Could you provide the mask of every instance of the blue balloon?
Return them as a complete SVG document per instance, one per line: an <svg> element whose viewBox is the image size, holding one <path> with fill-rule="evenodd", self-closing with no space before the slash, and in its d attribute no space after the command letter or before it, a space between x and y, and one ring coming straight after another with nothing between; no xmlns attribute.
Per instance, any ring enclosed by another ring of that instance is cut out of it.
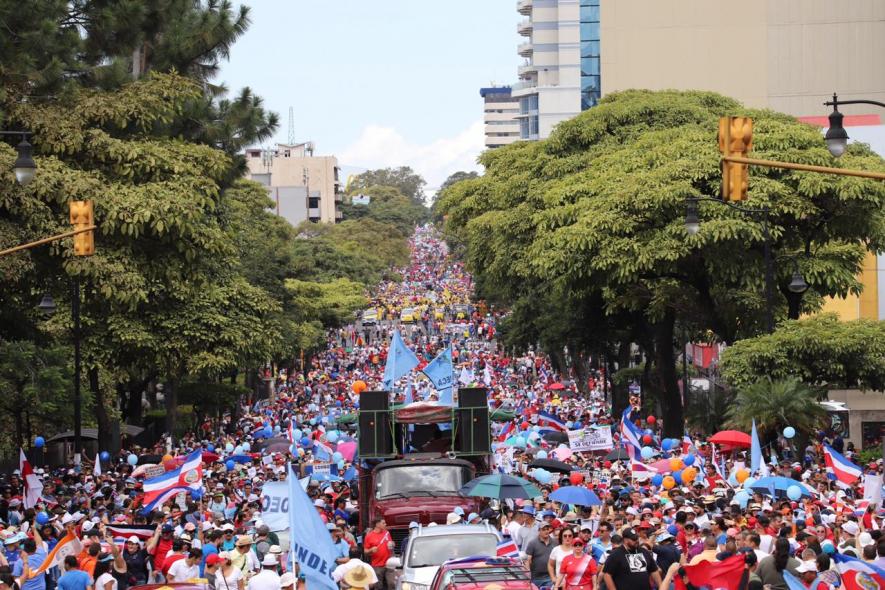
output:
<svg viewBox="0 0 885 590"><path fill-rule="evenodd" d="M131 465L133 466L137 465L138 461L138 457L134 454L130 454L127 458L127 462Z"/></svg>
<svg viewBox="0 0 885 590"><path fill-rule="evenodd" d="M581 422L580 421L576 421L573 426L574 429L581 429L583 426Z"/></svg>
<svg viewBox="0 0 885 590"><path fill-rule="evenodd" d="M106 462L110 460L110 453L106 451L102 451L100 454L100 460Z"/></svg>
<svg viewBox="0 0 885 590"><path fill-rule="evenodd" d="M750 498L750 495L744 490L739 490L734 496L734 500L738 502L739 506L743 509L746 508Z"/></svg>
<svg viewBox="0 0 885 590"><path fill-rule="evenodd" d="M794 428L789 426L785 428L783 432L783 436L787 439L791 439L795 436L796 432Z"/></svg>
<svg viewBox="0 0 885 590"><path fill-rule="evenodd" d="M293 439L295 440L299 440L302 438L303 434L302 430L295 428L293 431Z"/></svg>
<svg viewBox="0 0 885 590"><path fill-rule="evenodd" d="M548 455L547 451L543 450L541 450L537 452L536 457L538 459L547 459Z"/></svg>
<svg viewBox="0 0 885 590"><path fill-rule="evenodd" d="M542 484L548 484L552 478L552 474L548 471L542 468L537 468L533 470L532 475L535 480Z"/></svg>
<svg viewBox="0 0 885 590"><path fill-rule="evenodd" d="M241 445L243 453L244 452L248 452L251 450L251 446L250 443L246 442L245 442Z"/></svg>
<svg viewBox="0 0 885 590"><path fill-rule="evenodd" d="M682 480L682 476L683 470L679 470L674 472L673 471L672 475L677 485L682 485L683 481Z"/></svg>
<svg viewBox="0 0 885 590"><path fill-rule="evenodd" d="M233 443L230 443L230 442L225 445L225 451L228 453L230 453L234 451L234 447Z"/></svg>
<svg viewBox="0 0 885 590"><path fill-rule="evenodd" d="M206 449L210 452L214 452L215 450L215 445L211 443L208 443Z"/></svg>
<svg viewBox="0 0 885 590"><path fill-rule="evenodd" d="M232 471L235 467L235 463L234 461L229 459L225 463L225 465L228 471Z"/></svg>
<svg viewBox="0 0 885 590"><path fill-rule="evenodd" d="M644 430L644 434L651 435L655 434L654 433L652 429L647 428L647 429Z"/></svg>
<svg viewBox="0 0 885 590"><path fill-rule="evenodd" d="M654 456L654 451L651 447L647 446L643 446L641 449L641 457L646 460L650 459Z"/></svg>
<svg viewBox="0 0 885 590"><path fill-rule="evenodd" d="M199 489L191 489L190 491L190 495L193 500L198 501L203 497L204 493L203 489L201 488L197 488Z"/></svg>
<svg viewBox="0 0 885 590"><path fill-rule="evenodd" d="M524 448L527 446L527 442L525 438L521 436L515 436L514 439L515 446L519 447L520 448Z"/></svg>
<svg viewBox="0 0 885 590"><path fill-rule="evenodd" d="M339 452L335 451L332 456L332 460L337 463L338 462L343 460L343 455Z"/></svg>
<svg viewBox="0 0 885 590"><path fill-rule="evenodd" d="M237 446L236 446L233 452L235 453L233 454L239 455L243 453L243 447L239 445Z"/></svg>
<svg viewBox="0 0 885 590"><path fill-rule="evenodd" d="M683 462L686 466L690 466L694 464L696 459L694 455L693 454L689 454L684 457L683 458Z"/></svg>
<svg viewBox="0 0 885 590"><path fill-rule="evenodd" d="M331 443L335 443L338 441L339 437L339 433L335 430L331 430L326 433L326 437L327 441Z"/></svg>
<svg viewBox="0 0 885 590"><path fill-rule="evenodd" d="M36 516L36 523L42 526L49 522L49 517L46 513L41 511L41 512L37 513Z"/></svg>
<svg viewBox="0 0 885 590"><path fill-rule="evenodd" d="M301 438L300 442L301 446L306 447L311 445L311 439L305 436Z"/></svg>
<svg viewBox="0 0 885 590"><path fill-rule="evenodd" d="M660 474L656 474L651 478L651 482L654 486L659 487L662 485L663 481L663 476Z"/></svg>
<svg viewBox="0 0 885 590"><path fill-rule="evenodd" d="M574 425L572 421L567 421L566 424L566 428L569 429L573 429L574 427Z"/></svg>
<svg viewBox="0 0 885 590"><path fill-rule="evenodd" d="M802 492L801 488L797 485L790 485L786 491L787 497L791 500L795 501L799 500L802 496Z"/></svg>
<svg viewBox="0 0 885 590"><path fill-rule="evenodd" d="M273 437L273 429L269 427L266 427L263 431L263 438L268 439Z"/></svg>
<svg viewBox="0 0 885 590"><path fill-rule="evenodd" d="M279 425L275 425L273 431L274 434L281 432L281 429Z"/></svg>
<svg viewBox="0 0 885 590"><path fill-rule="evenodd" d="M45 446L45 439L41 436L37 436L34 441L34 446L37 448L41 448Z"/></svg>
<svg viewBox="0 0 885 590"><path fill-rule="evenodd" d="M343 470L345 466L345 462L344 459L340 459L342 460L337 461L337 465L339 469L339 470Z"/></svg>
<svg viewBox="0 0 885 590"><path fill-rule="evenodd" d="M314 417L309 420L310 425L315 426L317 423L317 419Z"/></svg>
<svg viewBox="0 0 885 590"><path fill-rule="evenodd" d="M661 443L661 446L662 450L666 451L670 451L672 448L672 443L671 439L663 439Z"/></svg>

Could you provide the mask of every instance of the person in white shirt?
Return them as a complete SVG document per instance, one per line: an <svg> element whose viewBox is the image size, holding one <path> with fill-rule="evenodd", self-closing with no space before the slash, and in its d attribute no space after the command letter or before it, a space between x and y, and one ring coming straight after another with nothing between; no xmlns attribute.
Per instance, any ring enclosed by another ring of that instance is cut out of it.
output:
<svg viewBox="0 0 885 590"><path fill-rule="evenodd" d="M200 577L199 569L199 565L202 558L202 552L198 549L191 549L185 558L177 560L168 570L167 584L175 582L180 583Z"/></svg>
<svg viewBox="0 0 885 590"><path fill-rule="evenodd" d="M280 577L276 571L278 565L278 561L274 555L267 554L261 562L262 570L250 579L247 586L248 590L281 590L281 582Z"/></svg>

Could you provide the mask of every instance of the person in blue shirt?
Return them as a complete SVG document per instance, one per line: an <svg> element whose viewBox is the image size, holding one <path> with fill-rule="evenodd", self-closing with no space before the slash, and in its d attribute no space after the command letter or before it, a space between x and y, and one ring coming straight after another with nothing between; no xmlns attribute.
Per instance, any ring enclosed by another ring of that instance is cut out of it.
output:
<svg viewBox="0 0 885 590"><path fill-rule="evenodd" d="M334 550L334 556L336 564L340 565L350 560L350 546L343 538L343 534L340 528L333 523L328 523L327 528L331 533Z"/></svg>
<svg viewBox="0 0 885 590"><path fill-rule="evenodd" d="M13 575L17 578L21 576L24 569L24 559L27 559L28 568L32 571L40 567L46 559L47 553L45 546L35 527L34 531L35 539L25 538L22 545L23 549L22 558L17 561L13 567ZM41 574L33 577L26 580L22 586L22 590L45 590L46 586L46 576Z"/></svg>
<svg viewBox="0 0 885 590"><path fill-rule="evenodd" d="M200 577L204 576L207 558L213 554L219 554L218 547L217 547L223 536L220 530L211 530L206 535L206 539L202 546L202 558L200 564Z"/></svg>
<svg viewBox="0 0 885 590"><path fill-rule="evenodd" d="M59 579L57 585L58 590L92 590L93 586L92 579L85 571L78 569L78 564L77 557L73 555L65 556L64 565L65 572Z"/></svg>

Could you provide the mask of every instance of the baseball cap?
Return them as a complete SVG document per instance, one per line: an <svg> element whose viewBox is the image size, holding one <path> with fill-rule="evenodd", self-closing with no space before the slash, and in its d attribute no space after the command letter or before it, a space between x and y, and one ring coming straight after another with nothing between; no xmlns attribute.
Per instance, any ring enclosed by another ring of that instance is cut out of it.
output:
<svg viewBox="0 0 885 590"><path fill-rule="evenodd" d="M324 501L320 499L316 499L314 502L314 506L317 507L321 508L325 508L325 503Z"/></svg>
<svg viewBox="0 0 885 590"><path fill-rule="evenodd" d="M638 540L638 536L636 532L631 528L626 528L621 532L621 536L625 539Z"/></svg>
<svg viewBox="0 0 885 590"><path fill-rule="evenodd" d="M214 553L207 556L206 561L206 565L216 565L222 562L223 560L218 554L214 554Z"/></svg>
<svg viewBox="0 0 885 590"><path fill-rule="evenodd" d="M521 510L522 513L528 514L534 516L536 512L534 508L530 505L525 505Z"/></svg>

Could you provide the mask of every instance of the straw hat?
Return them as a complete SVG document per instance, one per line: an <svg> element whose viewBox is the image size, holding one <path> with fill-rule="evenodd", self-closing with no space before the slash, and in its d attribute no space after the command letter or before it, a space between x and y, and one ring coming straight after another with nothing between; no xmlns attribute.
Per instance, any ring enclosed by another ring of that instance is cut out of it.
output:
<svg viewBox="0 0 885 590"><path fill-rule="evenodd" d="M249 546L253 544L252 537L249 535L242 535L237 538L237 540L235 545L236 547Z"/></svg>
<svg viewBox="0 0 885 590"><path fill-rule="evenodd" d="M368 588L371 584L371 577L367 567L363 565L360 565L348 571L344 578L344 582L349 586L353 588Z"/></svg>

